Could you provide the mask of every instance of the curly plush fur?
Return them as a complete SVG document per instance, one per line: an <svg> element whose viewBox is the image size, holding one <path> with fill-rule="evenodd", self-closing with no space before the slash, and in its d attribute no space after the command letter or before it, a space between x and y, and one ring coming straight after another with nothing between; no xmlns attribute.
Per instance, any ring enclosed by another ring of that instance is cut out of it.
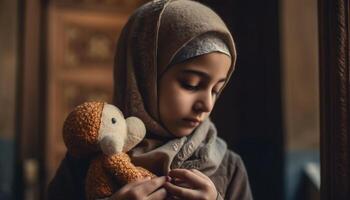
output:
<svg viewBox="0 0 350 200"><path fill-rule="evenodd" d="M139 133L145 131L143 123L139 119L132 118L125 120L120 111L115 107L102 102L86 102L76 107L69 115L65 121L63 129L63 137L69 153L73 156L78 157L82 157L93 156L87 174L85 186L87 199L94 199L109 197L121 186L134 181L148 177L155 177L155 175L143 168L134 166L131 162L130 157L124 152L113 152L117 149L129 149L137 143L141 141L140 135L143 137L145 133ZM107 145L121 144L131 146L127 148L113 148L106 153L101 151L101 142L104 133L100 130L102 126L112 126L107 128L108 132ZM112 130L128 131L123 134L115 133L108 133ZM114 123L109 123L111 115L114 119ZM128 129L123 129L124 126L129 127ZM110 109L106 113L104 109ZM114 126L122 126L117 129ZM123 136L132 138L131 139L125 138ZM111 140L121 140L116 142ZM115 122L118 118L118 123Z"/></svg>

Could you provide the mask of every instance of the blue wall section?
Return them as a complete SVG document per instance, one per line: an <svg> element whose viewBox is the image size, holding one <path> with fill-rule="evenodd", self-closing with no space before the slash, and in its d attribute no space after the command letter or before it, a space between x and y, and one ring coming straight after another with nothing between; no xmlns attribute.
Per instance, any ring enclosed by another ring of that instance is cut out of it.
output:
<svg viewBox="0 0 350 200"><path fill-rule="evenodd" d="M12 186L14 174L14 141L10 140L8 140L0 139L0 200L4 200L11 199Z"/></svg>
<svg viewBox="0 0 350 200"><path fill-rule="evenodd" d="M300 150L296 151L291 151L286 153L285 162L285 200L297 200L298 198L299 187L301 183L303 175L304 171L303 173L304 168L307 163L311 162L319 164L320 162L320 156L319 151L315 150Z"/></svg>

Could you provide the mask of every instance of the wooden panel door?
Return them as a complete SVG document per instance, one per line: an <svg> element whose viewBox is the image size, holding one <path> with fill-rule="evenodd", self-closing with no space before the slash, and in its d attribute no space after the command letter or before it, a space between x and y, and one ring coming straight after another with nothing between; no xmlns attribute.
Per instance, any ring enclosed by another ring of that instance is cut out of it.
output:
<svg viewBox="0 0 350 200"><path fill-rule="evenodd" d="M56 170L66 151L62 136L62 129L64 120L72 109L76 106L85 101L97 100L102 101L111 102L113 93L113 66L116 43L122 28L131 13L142 1L102 1L105 5L92 1L61 1L51 3L48 8L48 41L47 46L48 52L47 89L47 115L48 119L47 123L46 158L47 181L51 180Z"/></svg>

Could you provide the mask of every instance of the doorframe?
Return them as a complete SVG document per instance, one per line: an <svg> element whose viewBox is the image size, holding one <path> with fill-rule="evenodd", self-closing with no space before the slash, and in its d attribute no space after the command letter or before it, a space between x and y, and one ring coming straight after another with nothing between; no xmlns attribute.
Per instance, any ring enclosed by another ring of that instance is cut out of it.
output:
<svg viewBox="0 0 350 200"><path fill-rule="evenodd" d="M350 199L350 156L349 152L350 144L350 103L349 52L349 0L318 0L319 37L320 85L320 132L321 145L320 149L321 155L321 199Z"/></svg>

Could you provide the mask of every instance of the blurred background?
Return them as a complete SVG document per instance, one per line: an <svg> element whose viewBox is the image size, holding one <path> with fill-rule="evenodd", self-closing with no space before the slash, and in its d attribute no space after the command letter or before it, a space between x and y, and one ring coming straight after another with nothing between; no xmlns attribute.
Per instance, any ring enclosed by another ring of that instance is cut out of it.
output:
<svg viewBox="0 0 350 200"><path fill-rule="evenodd" d="M123 26L134 9L148 1L144 0L34 0L30 1L8 0L0 0L0 188L0 200L15 199L45 199L46 186L53 176L66 151L61 135L62 122L72 108L85 100L103 100L111 102L113 87L113 61L117 39ZM218 102L212 116L221 137L225 138L230 148L241 155L247 168L253 193L255 199L319 199L320 182L319 167L319 110L317 0L269 0L265 1L221 0L214 1L202 0L200 1L212 8L222 17L229 27L236 42L238 54L237 69L224 93Z"/></svg>

